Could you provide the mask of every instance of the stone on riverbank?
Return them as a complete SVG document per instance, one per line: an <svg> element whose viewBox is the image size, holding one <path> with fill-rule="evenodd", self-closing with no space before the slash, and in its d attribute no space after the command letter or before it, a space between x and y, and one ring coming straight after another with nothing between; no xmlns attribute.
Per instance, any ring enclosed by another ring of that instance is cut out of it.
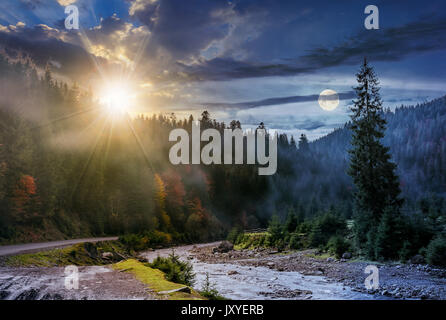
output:
<svg viewBox="0 0 446 320"><path fill-rule="evenodd" d="M223 253L227 253L232 250L233 250L234 247L233 244L228 241L222 241L217 247L213 248L213 252L216 253L216 252Z"/></svg>

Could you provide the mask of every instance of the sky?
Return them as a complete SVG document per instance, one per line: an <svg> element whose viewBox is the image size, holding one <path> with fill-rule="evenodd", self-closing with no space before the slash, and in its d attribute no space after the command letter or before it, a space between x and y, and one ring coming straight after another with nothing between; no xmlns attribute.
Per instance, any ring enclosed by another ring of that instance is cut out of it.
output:
<svg viewBox="0 0 446 320"><path fill-rule="evenodd" d="M181 118L191 113L197 116L206 108L215 119L228 123L234 119L240 120L244 128L256 126L261 120L269 128L297 136L304 132L312 141L349 121L348 107L354 97L352 88L355 84L355 74L365 56L374 67L381 83L384 106L392 109L400 105L412 105L446 95L446 2L442 0L396 0L392 1L310 0L291 1L278 0L1 0L0 5L0 53L13 57L30 56L40 69L50 64L54 74L65 81L78 83L83 87L97 89L110 82L128 87L137 101L132 107L134 113L174 112ZM326 88L339 93L340 105L333 111L322 110L318 102L318 96ZM379 30L367 30L363 24L367 16L363 11L369 3L379 8ZM66 5L75 5L79 10L80 30L65 29Z"/></svg>

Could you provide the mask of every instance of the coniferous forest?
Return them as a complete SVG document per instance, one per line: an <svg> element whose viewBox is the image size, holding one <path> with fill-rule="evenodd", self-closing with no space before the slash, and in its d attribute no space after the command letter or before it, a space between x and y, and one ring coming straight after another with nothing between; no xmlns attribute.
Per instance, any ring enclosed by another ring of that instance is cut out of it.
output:
<svg viewBox="0 0 446 320"><path fill-rule="evenodd" d="M357 98L352 105L352 121L311 143L304 135L294 138L281 133L278 138L278 170L274 176L258 176L256 165L172 165L169 161L169 132L174 128L183 128L190 131L192 120L200 120L202 128L214 128L222 132L226 128L241 128L240 122L235 119L227 124L217 121L206 111L197 119L180 119L174 114L142 115L134 117L113 117L102 112L90 91L55 79L49 67L39 73L30 60L15 62L0 57L0 242L7 243L51 240L87 236L120 235L128 242L152 244L201 242L225 238L229 232L234 241L243 230L269 227L272 245L298 248L326 246L349 248L372 259L407 259L416 254L431 251L444 263L446 216L446 97L414 106L402 106L393 111L386 109L380 101L377 77L369 65L364 64L358 74Z"/></svg>

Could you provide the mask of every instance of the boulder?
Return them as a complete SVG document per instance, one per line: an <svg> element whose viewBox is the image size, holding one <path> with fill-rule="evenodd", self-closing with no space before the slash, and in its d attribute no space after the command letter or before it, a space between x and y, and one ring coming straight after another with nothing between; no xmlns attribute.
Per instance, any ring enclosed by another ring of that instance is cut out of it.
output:
<svg viewBox="0 0 446 320"><path fill-rule="evenodd" d="M234 270L230 270L227 274L229 275L233 275L240 274L238 272Z"/></svg>
<svg viewBox="0 0 446 320"><path fill-rule="evenodd" d="M424 264L425 262L425 260L423 256L419 254L418 254L414 256L410 259L409 263L410 262L412 264Z"/></svg>
<svg viewBox="0 0 446 320"><path fill-rule="evenodd" d="M112 254L114 253L108 252L103 252L102 254L102 258L105 259L112 259L114 255Z"/></svg>
<svg viewBox="0 0 446 320"><path fill-rule="evenodd" d="M217 247L213 248L213 252L216 253L214 252L226 253L232 250L233 250L233 244L228 241L222 241Z"/></svg>
<svg viewBox="0 0 446 320"><path fill-rule="evenodd" d="M342 259L350 259L352 258L352 254L350 252L346 252L342 255Z"/></svg>

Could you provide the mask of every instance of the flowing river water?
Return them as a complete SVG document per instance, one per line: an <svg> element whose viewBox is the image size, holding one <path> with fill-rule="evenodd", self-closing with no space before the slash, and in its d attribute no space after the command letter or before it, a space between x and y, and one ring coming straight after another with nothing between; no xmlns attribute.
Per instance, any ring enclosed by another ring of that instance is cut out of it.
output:
<svg viewBox="0 0 446 320"><path fill-rule="evenodd" d="M340 283L332 282L321 276L305 276L298 272L279 271L263 267L243 266L236 263L207 263L198 261L191 253L194 246L183 246L175 248L175 254L179 256L183 260L187 259L192 263L194 271L196 275L196 281L194 288L200 290L208 273L210 280L221 295L230 299L252 300L271 299L297 299L292 293L299 292L312 292L304 295L299 295L298 299L319 299L330 300L349 299L362 300L377 299L372 295L353 291L348 287ZM150 261L159 256L166 256L172 253L172 249L162 249L140 254ZM206 244L198 246L207 246L210 244Z"/></svg>

